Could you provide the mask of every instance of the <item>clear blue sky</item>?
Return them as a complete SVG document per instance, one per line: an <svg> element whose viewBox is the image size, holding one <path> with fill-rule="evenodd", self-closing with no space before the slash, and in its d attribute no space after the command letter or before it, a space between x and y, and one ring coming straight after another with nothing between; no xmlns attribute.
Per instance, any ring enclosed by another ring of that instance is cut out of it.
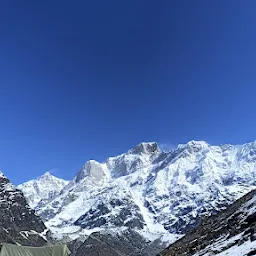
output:
<svg viewBox="0 0 256 256"><path fill-rule="evenodd" d="M255 140L256 124L255 114L256 108L256 1L221 0L153 1L149 0L109 1L102 0L94 1L17 1L2 1L0 8L0 115L1 119L0 134L0 169L16 184L36 177L49 170L53 169L57 176L70 179L88 159L104 160L109 156L122 153L141 141L155 141L170 145L187 142L192 139L205 140L212 144L227 143L243 143Z"/></svg>

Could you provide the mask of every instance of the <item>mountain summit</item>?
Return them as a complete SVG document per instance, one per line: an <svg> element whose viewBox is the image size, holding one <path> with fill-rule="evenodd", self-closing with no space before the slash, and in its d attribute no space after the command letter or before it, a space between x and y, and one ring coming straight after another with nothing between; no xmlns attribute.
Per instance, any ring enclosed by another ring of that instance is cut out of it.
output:
<svg viewBox="0 0 256 256"><path fill-rule="evenodd" d="M46 172L40 177L38 179L29 181L21 185L17 186L18 189L22 190L22 191L26 198L29 204L32 208L36 208L41 201L47 202L49 201L59 194L60 192L68 183L69 182L62 179L60 179L50 174L50 172Z"/></svg>
<svg viewBox="0 0 256 256"><path fill-rule="evenodd" d="M129 153L136 154L149 154L153 153L160 152L160 149L157 143L155 142L143 142L139 144L132 149L128 151Z"/></svg>

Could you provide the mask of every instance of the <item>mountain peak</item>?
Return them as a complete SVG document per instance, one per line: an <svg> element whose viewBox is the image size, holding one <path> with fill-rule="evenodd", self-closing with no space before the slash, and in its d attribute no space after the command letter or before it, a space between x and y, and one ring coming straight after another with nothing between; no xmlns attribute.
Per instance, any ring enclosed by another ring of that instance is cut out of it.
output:
<svg viewBox="0 0 256 256"><path fill-rule="evenodd" d="M160 152L160 149L157 143L155 142L143 142L137 145L133 148L130 151L129 149L129 153L134 154L149 154L153 153Z"/></svg>
<svg viewBox="0 0 256 256"><path fill-rule="evenodd" d="M48 170L47 172L46 172L38 178L37 177L37 181L52 180L63 180L59 178L58 178L50 173Z"/></svg>
<svg viewBox="0 0 256 256"><path fill-rule="evenodd" d="M18 188L23 191L23 192L26 197L29 204L34 209L37 205L42 199L45 200L51 199L59 193L68 183L68 181L58 178L54 176L48 171L38 178L34 180L29 181L19 185L18 184Z"/></svg>
<svg viewBox="0 0 256 256"><path fill-rule="evenodd" d="M44 173L41 177L47 177L54 176L48 171Z"/></svg>
<svg viewBox="0 0 256 256"><path fill-rule="evenodd" d="M200 141L192 140L187 143L185 144L180 144L178 145L178 149L190 148L191 149L197 149L199 150L204 149L209 147L209 144L207 142L203 141Z"/></svg>
<svg viewBox="0 0 256 256"><path fill-rule="evenodd" d="M0 171L0 175L1 177L5 177L5 176L1 170Z"/></svg>
<svg viewBox="0 0 256 256"><path fill-rule="evenodd" d="M94 160L88 160L83 166L81 170L80 170L75 178L75 181L76 183L81 181L82 180L86 177L88 176L97 180L102 180L100 179L104 176L104 172L102 168L102 165L98 162Z"/></svg>

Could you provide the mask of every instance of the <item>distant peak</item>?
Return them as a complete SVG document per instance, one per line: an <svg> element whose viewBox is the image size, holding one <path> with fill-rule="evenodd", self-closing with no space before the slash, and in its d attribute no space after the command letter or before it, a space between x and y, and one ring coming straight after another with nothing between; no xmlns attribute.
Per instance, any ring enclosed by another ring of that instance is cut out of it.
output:
<svg viewBox="0 0 256 256"><path fill-rule="evenodd" d="M57 179L58 178L53 175L48 171L46 172L41 176L37 179L39 180L50 179L55 179L53 178Z"/></svg>
<svg viewBox="0 0 256 256"><path fill-rule="evenodd" d="M198 146L207 146L208 148L209 144L207 142L203 141L200 141L192 140L188 142L187 145Z"/></svg>
<svg viewBox="0 0 256 256"><path fill-rule="evenodd" d="M94 160L89 160L84 164L82 168L78 173L75 178L75 182L78 182L84 179L85 177L90 176L94 176L96 172L101 172L102 168L101 164L98 162Z"/></svg>
<svg viewBox="0 0 256 256"><path fill-rule="evenodd" d="M92 169L92 166L99 165L101 164L95 160L88 160L83 166L81 171L84 171L82 172L90 170L91 167Z"/></svg>
<svg viewBox="0 0 256 256"><path fill-rule="evenodd" d="M160 152L160 149L157 143L155 142L143 142L137 145L133 148L130 151L129 149L129 153L136 154L142 154L140 153L144 154L151 153Z"/></svg>
<svg viewBox="0 0 256 256"><path fill-rule="evenodd" d="M43 176L52 176L49 171L48 171L44 173Z"/></svg>
<svg viewBox="0 0 256 256"><path fill-rule="evenodd" d="M200 141L192 140L190 141L186 144L180 144L178 145L178 149L188 148L203 149L209 147L209 145L207 142L203 141Z"/></svg>
<svg viewBox="0 0 256 256"><path fill-rule="evenodd" d="M90 160L86 162L86 165L88 165L101 164L95 160Z"/></svg>

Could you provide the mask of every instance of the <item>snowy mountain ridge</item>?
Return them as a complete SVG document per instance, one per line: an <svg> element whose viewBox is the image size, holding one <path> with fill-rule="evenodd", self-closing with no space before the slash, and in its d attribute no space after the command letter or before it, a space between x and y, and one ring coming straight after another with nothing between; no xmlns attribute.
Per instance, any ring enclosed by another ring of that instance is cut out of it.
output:
<svg viewBox="0 0 256 256"><path fill-rule="evenodd" d="M125 153L115 157L110 157L103 164L93 160L88 161L71 181L49 202L36 209L37 213L46 220L46 224L57 236L68 235L73 238L83 234L87 235L95 231L108 230L116 230L116 228L132 229L144 236L152 233L152 237L169 236L169 241L175 240L178 236L172 234L182 234L194 226L201 217L220 211L256 186L256 142L236 146L228 145L212 146L203 141L191 141L186 144L181 144L174 150L163 152L155 142L141 143ZM25 194L23 185L19 186Z"/></svg>
<svg viewBox="0 0 256 256"><path fill-rule="evenodd" d="M35 180L32 180L18 186L16 187L21 190L23 190L22 191L28 202L31 208L41 207L40 206L39 204L41 201L42 205L51 200L60 193L64 186L66 186L69 182L62 179L56 177L52 175L48 172L42 175L42 176Z"/></svg>

